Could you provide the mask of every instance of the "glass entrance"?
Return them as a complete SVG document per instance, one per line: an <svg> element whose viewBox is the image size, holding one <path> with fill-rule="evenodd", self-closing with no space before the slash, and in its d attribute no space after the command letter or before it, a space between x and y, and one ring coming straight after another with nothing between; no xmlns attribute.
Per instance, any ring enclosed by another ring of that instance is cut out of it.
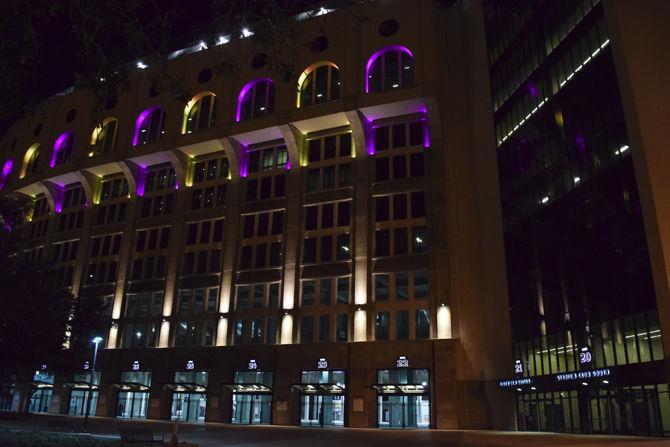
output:
<svg viewBox="0 0 670 447"><path fill-rule="evenodd" d="M232 412L232 417L231 422L234 424L270 424L271 420L271 406L272 396L268 394L242 394L236 393L233 395Z"/></svg>
<svg viewBox="0 0 670 447"><path fill-rule="evenodd" d="M429 428L430 424L430 398L426 396L390 395L392 396L378 396L378 426L381 428Z"/></svg>
<svg viewBox="0 0 670 447"><path fill-rule="evenodd" d="M31 393L30 399L28 403L27 411L30 413L48 413L51 401L52 393L52 388L34 388Z"/></svg>
<svg viewBox="0 0 670 447"><path fill-rule="evenodd" d="M68 415L84 416L86 413L86 408L89 391L87 390L73 389L70 394L70 397L68 411ZM94 417L97 404L98 391L93 390L91 398L89 414Z"/></svg>
<svg viewBox="0 0 670 447"><path fill-rule="evenodd" d="M301 397L301 409L300 420L302 426L344 426L345 396L339 395L306 395L304 393Z"/></svg>
<svg viewBox="0 0 670 447"><path fill-rule="evenodd" d="M194 422L204 422L205 418L206 404L206 394L202 393L185 393L175 392L173 394L171 414L171 420L187 421Z"/></svg>
<svg viewBox="0 0 670 447"><path fill-rule="evenodd" d="M147 415L147 410L149 398L149 392L120 391L118 395L117 412L117 418L136 419L146 419Z"/></svg>

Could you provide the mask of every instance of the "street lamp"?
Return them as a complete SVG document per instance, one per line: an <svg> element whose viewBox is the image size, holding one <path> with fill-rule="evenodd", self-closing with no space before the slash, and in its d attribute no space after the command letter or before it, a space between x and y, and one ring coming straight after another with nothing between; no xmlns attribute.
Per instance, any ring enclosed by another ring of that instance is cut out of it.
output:
<svg viewBox="0 0 670 447"><path fill-rule="evenodd" d="M92 339L92 343L94 344L94 350L92 367L90 372L89 381L89 387L87 399L86 404L86 409L84 423L83 427L85 431L87 428L87 423L90 412L90 407L92 395L93 386L93 382L95 371L97 357L97 353L99 345L103 340L101 336L97 336Z"/></svg>

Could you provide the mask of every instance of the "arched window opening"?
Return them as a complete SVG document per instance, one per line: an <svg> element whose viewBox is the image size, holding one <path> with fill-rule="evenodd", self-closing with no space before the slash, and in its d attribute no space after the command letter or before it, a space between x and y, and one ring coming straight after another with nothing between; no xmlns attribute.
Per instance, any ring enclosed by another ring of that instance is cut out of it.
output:
<svg viewBox="0 0 670 447"><path fill-rule="evenodd" d="M369 59L366 66L366 93L391 90L411 85L414 83L414 74L413 55L410 50L403 46L398 45L394 45L377 50Z"/></svg>
<svg viewBox="0 0 670 447"><path fill-rule="evenodd" d="M19 174L19 178L24 178L28 174L32 174L36 173L39 164L40 154L40 145L36 143L31 145L25 153L23 159L21 170Z"/></svg>
<svg viewBox="0 0 670 447"><path fill-rule="evenodd" d="M93 130L91 138L91 151L89 152L89 156L94 156L112 152L115 142L118 124L118 120L114 118L106 118Z"/></svg>
<svg viewBox="0 0 670 447"><path fill-rule="evenodd" d="M217 113L217 106L216 95L211 92L202 92L193 97L187 104L184 110L184 118L182 126L182 134L188 134L209 128L215 125Z"/></svg>
<svg viewBox="0 0 670 447"><path fill-rule="evenodd" d="M0 171L0 190L3 189L10 174L12 170L14 164L14 160L12 159L7 159L2 166L2 168Z"/></svg>
<svg viewBox="0 0 670 447"><path fill-rule="evenodd" d="M165 116L165 110L159 106L155 106L146 109L139 114L136 120L135 127L135 131L133 137L133 146L143 145L151 142L158 141L165 132L164 128Z"/></svg>
<svg viewBox="0 0 670 447"><path fill-rule="evenodd" d="M316 63L308 67L300 76L298 80L298 88L297 107L321 103L333 100L339 99L340 91L340 84L339 70L337 66L331 62L326 61Z"/></svg>
<svg viewBox="0 0 670 447"><path fill-rule="evenodd" d="M236 116L236 121L244 120L257 117L266 116L274 111L275 95L275 89L274 82L268 78L258 78L246 84L241 90L238 96L238 100Z"/></svg>
<svg viewBox="0 0 670 447"><path fill-rule="evenodd" d="M50 163L50 167L53 167L61 165L70 160L74 156L76 135L73 131L68 131L61 134L54 143L52 155Z"/></svg>

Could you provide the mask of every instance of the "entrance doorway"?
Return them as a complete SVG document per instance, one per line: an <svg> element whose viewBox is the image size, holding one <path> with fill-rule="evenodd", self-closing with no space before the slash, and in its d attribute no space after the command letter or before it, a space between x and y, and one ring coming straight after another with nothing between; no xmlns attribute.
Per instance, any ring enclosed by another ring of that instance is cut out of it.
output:
<svg viewBox="0 0 670 447"><path fill-rule="evenodd" d="M149 392L121 391L118 393L117 414L117 418L136 419L147 419L147 410L149 398Z"/></svg>
<svg viewBox="0 0 670 447"><path fill-rule="evenodd" d="M80 390L74 389L71 391L68 410L68 415L84 416L86 412L86 408L89 391L87 390ZM89 414L94 417L97 405L98 391L94 390L91 395L90 410Z"/></svg>
<svg viewBox="0 0 670 447"><path fill-rule="evenodd" d="M313 395L301 394L300 422L302 426L340 427L344 425L345 400L345 396L341 395Z"/></svg>
<svg viewBox="0 0 670 447"><path fill-rule="evenodd" d="M390 395L388 396L378 396L378 426L381 428L429 428L430 424L430 400L429 396L421 395L417 396L405 395Z"/></svg>
<svg viewBox="0 0 670 447"><path fill-rule="evenodd" d="M206 394L202 393L186 393L177 392L173 393L171 413L171 420L175 420L191 422L204 422L206 409Z"/></svg>
<svg viewBox="0 0 670 447"><path fill-rule="evenodd" d="M268 394L242 394L236 393L233 395L232 410L232 414L231 423L236 424L244 424L248 425L263 424L271 424L271 406L272 396Z"/></svg>

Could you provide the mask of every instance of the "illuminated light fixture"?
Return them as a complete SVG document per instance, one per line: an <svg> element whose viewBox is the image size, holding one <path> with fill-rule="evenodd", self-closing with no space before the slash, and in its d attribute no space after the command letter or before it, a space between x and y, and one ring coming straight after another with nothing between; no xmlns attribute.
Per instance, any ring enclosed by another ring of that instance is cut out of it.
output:
<svg viewBox="0 0 670 447"><path fill-rule="evenodd" d="M393 84L392 87L394 88L398 88L399 86L399 84Z"/></svg>
<svg viewBox="0 0 670 447"><path fill-rule="evenodd" d="M74 132L70 131L66 131L59 135L59 136L54 143L52 157L50 161L50 167L55 167L56 163L57 155L62 149L71 136L74 138ZM72 144L74 145L74 141Z"/></svg>
<svg viewBox="0 0 670 447"><path fill-rule="evenodd" d="M349 247L345 246L340 247L345 251L348 252L350 251Z"/></svg>
<svg viewBox="0 0 670 447"><path fill-rule="evenodd" d="M252 36L254 33L247 28L245 26L241 31L242 38L246 38Z"/></svg>
<svg viewBox="0 0 670 447"><path fill-rule="evenodd" d="M3 189L5 185L7 179L12 170L14 163L13 159L9 159L4 162L1 172L0 170L0 189Z"/></svg>
<svg viewBox="0 0 670 447"><path fill-rule="evenodd" d="M610 383L609 380L603 380L602 383L607 385L608 384Z"/></svg>
<svg viewBox="0 0 670 447"><path fill-rule="evenodd" d="M415 239L418 244L419 242L419 244L423 243L423 241L421 237L416 237Z"/></svg>
<svg viewBox="0 0 670 447"><path fill-rule="evenodd" d="M520 388L515 389L519 392L520 392L523 390Z"/></svg>
<svg viewBox="0 0 670 447"><path fill-rule="evenodd" d="M621 147L616 151L614 152L617 154L621 154L625 152L629 149L629 146L627 145L625 145Z"/></svg>
<svg viewBox="0 0 670 447"><path fill-rule="evenodd" d="M318 12L317 15L323 15L328 13L330 11L324 7L321 7Z"/></svg>
<svg viewBox="0 0 670 447"><path fill-rule="evenodd" d="M540 200L541 204L545 204L549 202L549 198L550 197L546 196L544 197Z"/></svg>
<svg viewBox="0 0 670 447"><path fill-rule="evenodd" d="M532 388L531 386L531 390L535 391L536 389L537 388L533 386Z"/></svg>
<svg viewBox="0 0 670 447"><path fill-rule="evenodd" d="M577 184L581 181L580 177L574 177L574 183Z"/></svg>
<svg viewBox="0 0 670 447"><path fill-rule="evenodd" d="M199 49L202 50L206 50L208 48L206 43L204 41L200 41L199 45Z"/></svg>
<svg viewBox="0 0 670 447"><path fill-rule="evenodd" d="M142 69L144 69L148 68L148 65L144 64L142 61L138 61L136 64L137 68Z"/></svg>
<svg viewBox="0 0 670 447"><path fill-rule="evenodd" d="M383 47L374 52L368 60L366 66L366 84L365 89L366 93L369 93L369 79L372 77L371 72L372 67L379 57L386 53L390 51L398 51L402 52L406 54L413 59L414 57L411 51L407 48L403 46L399 45L393 45L391 46Z"/></svg>
<svg viewBox="0 0 670 447"><path fill-rule="evenodd" d="M319 98L323 97L323 94L322 93L319 93L315 96Z"/></svg>
<svg viewBox="0 0 670 447"><path fill-rule="evenodd" d="M230 37L228 36L219 36L217 39L216 43L217 47L218 45L222 45L227 43L230 41Z"/></svg>
<svg viewBox="0 0 670 447"><path fill-rule="evenodd" d="M583 386L587 386L589 384L587 382L583 382L581 383Z"/></svg>

